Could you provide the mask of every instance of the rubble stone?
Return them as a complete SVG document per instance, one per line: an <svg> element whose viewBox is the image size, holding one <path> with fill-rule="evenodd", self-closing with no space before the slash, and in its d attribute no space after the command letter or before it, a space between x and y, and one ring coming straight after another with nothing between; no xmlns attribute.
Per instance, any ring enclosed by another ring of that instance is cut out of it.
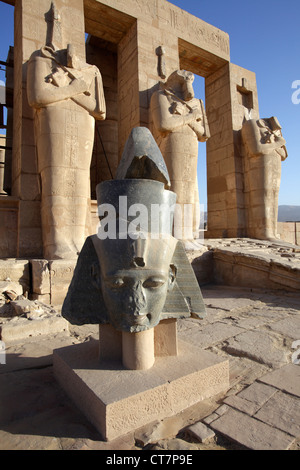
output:
<svg viewBox="0 0 300 470"><path fill-rule="evenodd" d="M214 438L215 434L211 429L204 424L200 422L198 422L193 425L188 427L186 430L189 434L195 438L200 442L202 443L206 443L209 441Z"/></svg>

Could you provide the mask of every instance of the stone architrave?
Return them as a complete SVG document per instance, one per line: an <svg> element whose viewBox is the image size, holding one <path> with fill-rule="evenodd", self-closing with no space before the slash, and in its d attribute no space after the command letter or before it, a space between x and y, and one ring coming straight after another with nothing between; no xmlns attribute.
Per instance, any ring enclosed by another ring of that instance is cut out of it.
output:
<svg viewBox="0 0 300 470"><path fill-rule="evenodd" d="M210 136L206 115L202 100L195 98L193 86L194 75L184 70L177 70L170 75L166 83L161 85L160 89L152 95L150 106L154 125L161 137L160 149L166 162L171 182L171 190L177 194L177 202L181 211L183 230L176 231L176 226L174 233L177 239L192 239L198 236L200 213L197 174L198 150L198 142L206 142Z"/></svg>
<svg viewBox="0 0 300 470"><path fill-rule="evenodd" d="M33 53L28 63L27 82L28 101L35 112L35 134L38 158L38 168L41 179L41 210L44 258L49 259L69 259L76 258L84 243L89 218L90 188L90 166L93 147L95 119L100 120L105 119L106 111L101 73L97 67L89 65L78 58L73 46L69 44L65 49L61 39L61 27L59 14L52 3L53 16L49 36L49 27L46 45Z"/></svg>
<svg viewBox="0 0 300 470"><path fill-rule="evenodd" d="M246 152L244 160L245 176L245 185L247 216L247 228L248 236L253 238L271 240L279 238L277 234L278 206L278 200L281 177L281 162L287 158L286 142L282 135L281 127L276 117L272 117L268 119L249 120L244 123L242 129L242 138Z"/></svg>

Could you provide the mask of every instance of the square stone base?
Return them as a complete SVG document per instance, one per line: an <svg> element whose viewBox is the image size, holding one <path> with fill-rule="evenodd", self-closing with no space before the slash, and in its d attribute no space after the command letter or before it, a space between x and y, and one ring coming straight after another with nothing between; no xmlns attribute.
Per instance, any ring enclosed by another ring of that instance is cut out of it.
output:
<svg viewBox="0 0 300 470"><path fill-rule="evenodd" d="M53 356L54 372L59 383L71 399L100 433L103 438L108 441L118 438L158 419L162 419L173 416L201 401L229 389L229 362L209 352L193 347L186 343L179 342L179 356L157 357L154 365L151 369L144 371L133 371L124 369L120 362L99 361L99 342L94 339L86 343L67 347L55 350Z"/></svg>

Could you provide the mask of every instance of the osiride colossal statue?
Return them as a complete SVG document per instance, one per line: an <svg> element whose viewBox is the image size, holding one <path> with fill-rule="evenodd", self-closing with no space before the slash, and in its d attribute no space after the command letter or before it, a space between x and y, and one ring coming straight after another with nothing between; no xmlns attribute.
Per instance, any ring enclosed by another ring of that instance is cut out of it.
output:
<svg viewBox="0 0 300 470"><path fill-rule="evenodd" d="M27 82L27 93L30 106L34 109L35 127L35 135L37 150L38 166L41 182L41 211L44 257L48 259L61 259L76 258L83 245L86 236L90 213L90 166L93 148L95 119L105 120L106 110L101 74L97 67L87 64L78 57L72 44L64 45L61 41L61 27L59 13L52 2L51 12L52 18L47 44L32 54L28 63Z"/></svg>
<svg viewBox="0 0 300 470"><path fill-rule="evenodd" d="M210 136L209 128L203 102L195 97L193 86L194 78L193 74L184 70L177 70L171 74L165 83L161 83L160 89L152 95L150 106L154 125L160 136L159 146L167 166L171 182L171 189L177 194L177 202L184 222L182 224L183 230L175 235L178 239L190 239L197 238L199 228L200 214L197 174L198 152L198 142L206 142Z"/></svg>
<svg viewBox="0 0 300 470"><path fill-rule="evenodd" d="M285 160L288 156L285 144L286 142L282 135L282 129L276 117L272 117L268 119L250 120L244 122L242 129L242 139L246 150L244 159L247 224L248 236L253 238L269 240L277 239L278 201L281 178L281 162Z"/></svg>

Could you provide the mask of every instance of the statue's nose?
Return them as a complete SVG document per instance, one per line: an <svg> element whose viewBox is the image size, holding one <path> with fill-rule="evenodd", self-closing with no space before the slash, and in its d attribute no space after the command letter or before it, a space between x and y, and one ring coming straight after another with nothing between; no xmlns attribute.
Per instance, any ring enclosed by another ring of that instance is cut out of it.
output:
<svg viewBox="0 0 300 470"><path fill-rule="evenodd" d="M192 83L187 82L186 85L185 100L190 100L194 98L194 92Z"/></svg>
<svg viewBox="0 0 300 470"><path fill-rule="evenodd" d="M146 311L146 299L142 285L142 281L137 281L132 288L132 292L128 300L131 307L134 307L134 314L137 315L145 315Z"/></svg>

